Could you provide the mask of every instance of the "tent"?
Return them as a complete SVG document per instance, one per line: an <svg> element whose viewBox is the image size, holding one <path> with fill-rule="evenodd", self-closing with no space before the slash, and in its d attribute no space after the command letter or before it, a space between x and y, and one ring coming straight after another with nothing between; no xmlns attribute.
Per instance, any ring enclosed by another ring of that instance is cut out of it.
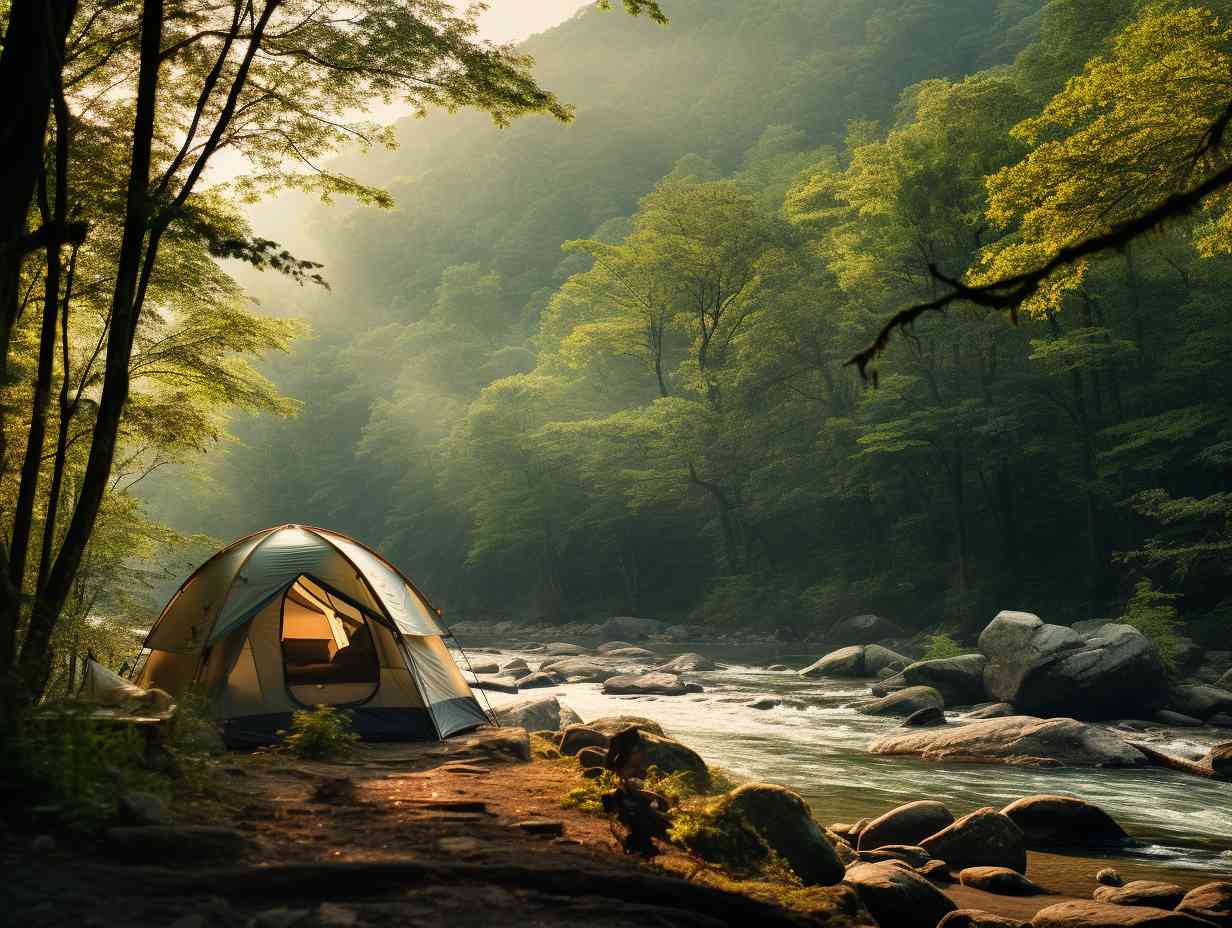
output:
<svg viewBox="0 0 1232 928"><path fill-rule="evenodd" d="M438 740L489 722L442 640L447 634L426 599L400 572L374 552L349 537L320 528L289 524L254 533L219 551L196 570L169 601L144 642L149 655L134 678L139 687L160 688L178 698L195 685L205 694L207 716L220 722L229 745L272 743L296 710L321 704L349 708L356 732L368 740Z"/></svg>

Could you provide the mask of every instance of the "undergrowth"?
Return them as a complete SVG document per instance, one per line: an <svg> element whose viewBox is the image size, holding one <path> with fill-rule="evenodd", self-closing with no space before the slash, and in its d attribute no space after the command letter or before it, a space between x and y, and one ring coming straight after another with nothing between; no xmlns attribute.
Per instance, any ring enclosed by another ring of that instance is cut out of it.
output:
<svg viewBox="0 0 1232 928"><path fill-rule="evenodd" d="M293 714L290 729L278 732L282 739L280 749L303 759L332 759L351 755L361 738L353 731L350 713L331 706L320 705L311 709L298 711Z"/></svg>
<svg viewBox="0 0 1232 928"><path fill-rule="evenodd" d="M939 633L928 636L928 645L920 660L927 660L942 659L960 656L968 652L949 635L944 633Z"/></svg>

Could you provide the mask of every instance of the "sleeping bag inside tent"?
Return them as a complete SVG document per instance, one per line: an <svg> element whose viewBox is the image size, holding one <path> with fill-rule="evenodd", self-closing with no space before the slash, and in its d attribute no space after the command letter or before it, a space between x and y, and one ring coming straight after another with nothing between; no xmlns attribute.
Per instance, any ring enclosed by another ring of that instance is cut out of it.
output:
<svg viewBox="0 0 1232 928"><path fill-rule="evenodd" d="M158 687L179 698L192 686L204 692L207 715L220 723L227 743L237 746L272 743L296 710L324 704L349 709L356 732L368 740L438 740L489 722L442 640L447 635L426 600L408 580L375 552L342 534L310 526L285 525L247 536L213 555L184 583L165 608L144 642L149 654L134 681L143 688Z"/></svg>

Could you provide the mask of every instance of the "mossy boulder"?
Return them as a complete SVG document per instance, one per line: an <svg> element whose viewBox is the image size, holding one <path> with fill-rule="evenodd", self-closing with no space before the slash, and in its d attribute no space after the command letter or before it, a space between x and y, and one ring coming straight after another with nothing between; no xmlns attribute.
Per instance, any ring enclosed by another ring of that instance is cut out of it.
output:
<svg viewBox="0 0 1232 928"><path fill-rule="evenodd" d="M843 881L844 867L834 846L826 837L824 830L815 820L809 807L798 794L781 786L755 783L741 786L727 795L725 804L728 811L742 816L769 847L783 858L805 885L833 885Z"/></svg>

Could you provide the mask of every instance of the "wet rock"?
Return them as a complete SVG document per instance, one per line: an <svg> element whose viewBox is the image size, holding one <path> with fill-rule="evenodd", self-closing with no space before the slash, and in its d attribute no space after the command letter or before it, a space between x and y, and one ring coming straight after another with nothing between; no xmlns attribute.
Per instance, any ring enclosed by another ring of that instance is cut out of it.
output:
<svg viewBox="0 0 1232 928"><path fill-rule="evenodd" d="M899 806L868 823L859 830L857 846L859 850L874 849L887 845L904 845L919 846L920 841L944 829L955 821L951 812L940 802L929 800L921 800Z"/></svg>
<svg viewBox="0 0 1232 928"><path fill-rule="evenodd" d="M974 909L957 909L944 917L938 924L937 928L1027 928L1028 923L1009 917Z"/></svg>
<svg viewBox="0 0 1232 928"><path fill-rule="evenodd" d="M983 654L968 654L955 657L922 661L910 664L901 672L905 681L909 686L930 686L940 692L948 706L969 705L983 701L986 697L983 675L987 660Z"/></svg>
<svg viewBox="0 0 1232 928"><path fill-rule="evenodd" d="M582 656L588 653L588 649L572 643L562 642L550 642L545 645L543 653L548 657Z"/></svg>
<svg viewBox="0 0 1232 928"><path fill-rule="evenodd" d="M955 904L931 883L900 861L853 865L847 870L843 881L854 888L864 904L878 924L898 928L934 928L943 917L956 908Z"/></svg>
<svg viewBox="0 0 1232 928"><path fill-rule="evenodd" d="M622 641L635 641L644 640L649 637L665 633L669 627L666 623L656 620L633 617L620 616L609 619L599 627L599 636L606 639L618 639Z"/></svg>
<svg viewBox="0 0 1232 928"><path fill-rule="evenodd" d="M603 682L612 677L617 675L617 671L601 664L592 658L581 656L574 656L552 660L544 663L540 668L540 672L548 672L557 676L563 675L567 678L578 678L580 682ZM525 687L527 683L520 684Z"/></svg>
<svg viewBox="0 0 1232 928"><path fill-rule="evenodd" d="M1189 891L1175 907L1176 911L1206 920L1223 928L1232 928L1232 882L1222 881L1204 884Z"/></svg>
<svg viewBox="0 0 1232 928"><path fill-rule="evenodd" d="M1064 796L1042 794L1022 798L1006 806L1002 811L1023 831L1028 849L1038 850L1065 847L1093 847L1122 845L1130 840L1124 829L1099 807L1083 800Z"/></svg>
<svg viewBox="0 0 1232 928"><path fill-rule="evenodd" d="M1124 881L1119 872L1112 868L1103 868L1096 873L1095 878L1096 882L1102 885L1119 887L1124 885Z"/></svg>
<svg viewBox="0 0 1232 928"><path fill-rule="evenodd" d="M1147 764L1145 756L1111 732L1069 718L1043 719L1026 716L1012 716L1007 718L983 720L957 726L906 731L899 729L874 741L868 749L877 754L920 756L929 760L973 760L1072 766L1137 767Z"/></svg>
<svg viewBox="0 0 1232 928"><path fill-rule="evenodd" d="M885 845L878 848L858 852L858 859L863 862L873 863L891 860L899 860L918 870L928 864L932 859L930 854L921 847L910 845Z"/></svg>
<svg viewBox="0 0 1232 928"><path fill-rule="evenodd" d="M948 724L943 710L934 706L930 706L918 710L910 715L903 721L902 726L907 727L928 727Z"/></svg>
<svg viewBox="0 0 1232 928"><path fill-rule="evenodd" d="M850 823L831 823L828 830L834 833L841 839L854 846L855 843L858 839L859 832L855 825Z"/></svg>
<svg viewBox="0 0 1232 928"><path fill-rule="evenodd" d="M768 847L779 854L805 885L832 885L844 880L844 867L834 847L826 837L823 830L815 820L809 807L798 794L781 786L766 784L746 784L729 793L723 803L725 811L742 816Z"/></svg>
<svg viewBox="0 0 1232 928"><path fill-rule="evenodd" d="M864 645L883 641L887 639L908 637L909 633L896 623L877 615L867 614L852 617L838 622L827 631L825 638L827 642L836 645Z"/></svg>
<svg viewBox="0 0 1232 928"><path fill-rule="evenodd" d="M1154 715L1154 721L1162 725L1174 727L1202 727L1203 720L1178 712L1170 710L1161 710Z"/></svg>
<svg viewBox="0 0 1232 928"><path fill-rule="evenodd" d="M1098 886L1093 894L1094 901L1126 906L1143 906L1166 909L1173 909L1185 895L1185 890L1176 884L1147 880L1134 880L1119 887L1109 886Z"/></svg>
<svg viewBox="0 0 1232 928"><path fill-rule="evenodd" d="M171 817L166 804L160 797L148 792L132 791L121 795L117 804L117 814L120 821L132 825L163 825L168 823Z"/></svg>
<svg viewBox="0 0 1232 928"><path fill-rule="evenodd" d="M610 677L603 683L603 693L611 695L664 695L669 696L684 695L687 691L684 683L678 675L666 673L652 672L644 674L626 674Z"/></svg>
<svg viewBox="0 0 1232 928"><path fill-rule="evenodd" d="M1148 907L1124 906L1092 901L1071 901L1049 906L1036 913L1031 922L1032 928L1210 928L1209 924L1186 914Z"/></svg>
<svg viewBox="0 0 1232 928"><path fill-rule="evenodd" d="M966 714L963 718L977 720L1003 718L1013 716L1018 713L1011 703L1001 702L981 707Z"/></svg>
<svg viewBox="0 0 1232 928"><path fill-rule="evenodd" d="M578 760L579 765L583 770L596 769L601 770L605 768L607 751L606 748L592 747L586 747L579 750L576 755Z"/></svg>
<svg viewBox="0 0 1232 928"><path fill-rule="evenodd" d="M517 681L519 689L547 688L559 685L563 682L563 678L560 678L553 674L545 672L535 672Z"/></svg>
<svg viewBox="0 0 1232 928"><path fill-rule="evenodd" d="M1199 684L1173 687L1168 700L1169 708L1185 715L1205 720L1216 714L1232 712L1232 692L1216 686Z"/></svg>
<svg viewBox="0 0 1232 928"><path fill-rule="evenodd" d="M943 861L932 859L920 867L916 868L918 873L922 876L935 883L953 883L955 880L949 869L948 865Z"/></svg>
<svg viewBox="0 0 1232 928"><path fill-rule="evenodd" d="M693 694L697 694L704 693L705 691L704 687L697 683L690 683L685 684L686 693Z"/></svg>
<svg viewBox="0 0 1232 928"><path fill-rule="evenodd" d="M657 767L662 774L685 772L690 774L696 786L704 788L710 783L710 777L708 767L700 756L689 747L672 739L642 730L641 735L641 761L629 772L634 776L644 776L649 767Z"/></svg>
<svg viewBox="0 0 1232 928"><path fill-rule="evenodd" d="M773 664L765 668L769 671L776 672L787 672L791 669L785 665L781 664Z"/></svg>
<svg viewBox="0 0 1232 928"><path fill-rule="evenodd" d="M872 695L879 697L884 697L892 693L906 688L907 684L901 672L893 673L883 676L879 674L879 679L870 687Z"/></svg>
<svg viewBox="0 0 1232 928"><path fill-rule="evenodd" d="M508 694L515 694L519 692L519 683L514 677L510 676L495 677L491 676L477 677L470 685L474 688L492 692L500 692Z"/></svg>
<svg viewBox="0 0 1232 928"><path fill-rule="evenodd" d="M469 671L475 675L495 674L500 671L500 667L497 661L481 659L473 659L465 662Z"/></svg>
<svg viewBox="0 0 1232 928"><path fill-rule="evenodd" d="M688 672L708 671L716 669L716 663L709 658L697 653L685 653L654 669L658 672L672 674L680 674Z"/></svg>
<svg viewBox="0 0 1232 928"><path fill-rule="evenodd" d="M1225 690L1232 690L1232 669L1230 669L1221 675L1215 683L1216 686Z"/></svg>
<svg viewBox="0 0 1232 928"><path fill-rule="evenodd" d="M249 844L244 835L234 829L217 826L177 826L155 825L150 826L116 827L107 830L105 836L108 847L117 856L127 860L165 864L220 859L233 859L248 851Z"/></svg>
<svg viewBox="0 0 1232 928"><path fill-rule="evenodd" d="M616 640L618 641L610 641L600 644L596 649L597 653L602 654L606 654L612 651L637 647L630 642Z"/></svg>
<svg viewBox="0 0 1232 928"><path fill-rule="evenodd" d="M1044 894L1046 891L1017 871L1003 867L978 866L962 869L959 874L959 881L963 886L968 886L998 895L1023 896Z"/></svg>
<svg viewBox="0 0 1232 928"><path fill-rule="evenodd" d="M584 725L572 725L564 729L561 738L559 748L561 754L565 756L575 755L582 749L588 747L599 748L606 751L610 740L608 736L597 730Z"/></svg>
<svg viewBox="0 0 1232 928"><path fill-rule="evenodd" d="M1036 664L1067 650L1074 650L1083 646L1084 640L1079 632L1058 626L1045 625L1039 616L1029 613L1005 610L997 614L981 633L978 643L979 650L987 659L984 671L985 689L992 698L1012 703L1026 675Z"/></svg>
<svg viewBox="0 0 1232 928"><path fill-rule="evenodd" d="M883 715L908 717L922 709L931 708L943 710L945 706L944 699L938 691L930 687L920 686L899 690L860 708L859 713L869 715Z"/></svg>
<svg viewBox="0 0 1232 928"><path fill-rule="evenodd" d="M828 676L847 677L864 677L864 646L853 645L828 653L811 665L799 671L799 675L808 678Z"/></svg>
<svg viewBox="0 0 1232 928"><path fill-rule="evenodd" d="M543 730L558 731L577 720L575 715L554 696L525 698L493 707L493 712L501 726L506 727L524 728L528 731L538 731Z"/></svg>
<svg viewBox="0 0 1232 928"><path fill-rule="evenodd" d="M1227 778L1232 779L1232 742L1226 742L1214 746L1208 751L1201 763L1210 768L1221 778Z"/></svg>
<svg viewBox="0 0 1232 928"><path fill-rule="evenodd" d="M868 644L864 650L864 671L866 675L877 676L888 669L892 672L900 672L911 663L911 658L878 644Z"/></svg>
<svg viewBox="0 0 1232 928"><path fill-rule="evenodd" d="M528 669L529 664L522 658L515 658L500 666L500 672L507 673L516 670Z"/></svg>
<svg viewBox="0 0 1232 928"><path fill-rule="evenodd" d="M656 658L657 656L654 652L644 648L631 646L629 647L619 648L610 650L604 653L606 657L621 659L647 660Z"/></svg>
<svg viewBox="0 0 1232 928"><path fill-rule="evenodd" d="M766 695L757 698L748 704L748 707L759 710L767 710L777 708L781 706L783 702L781 697L770 695Z"/></svg>
<svg viewBox="0 0 1232 928"><path fill-rule="evenodd" d="M918 842L931 856L943 860L952 868L961 869L983 866L999 866L1022 872L1026 871L1026 847L1023 832L1009 817L987 806L964 816L940 831Z"/></svg>
<svg viewBox="0 0 1232 928"><path fill-rule="evenodd" d="M666 734L658 721L644 717L631 715L618 715L598 718L586 723L587 727L601 732L609 737L630 727L638 727L641 731L662 736Z"/></svg>

